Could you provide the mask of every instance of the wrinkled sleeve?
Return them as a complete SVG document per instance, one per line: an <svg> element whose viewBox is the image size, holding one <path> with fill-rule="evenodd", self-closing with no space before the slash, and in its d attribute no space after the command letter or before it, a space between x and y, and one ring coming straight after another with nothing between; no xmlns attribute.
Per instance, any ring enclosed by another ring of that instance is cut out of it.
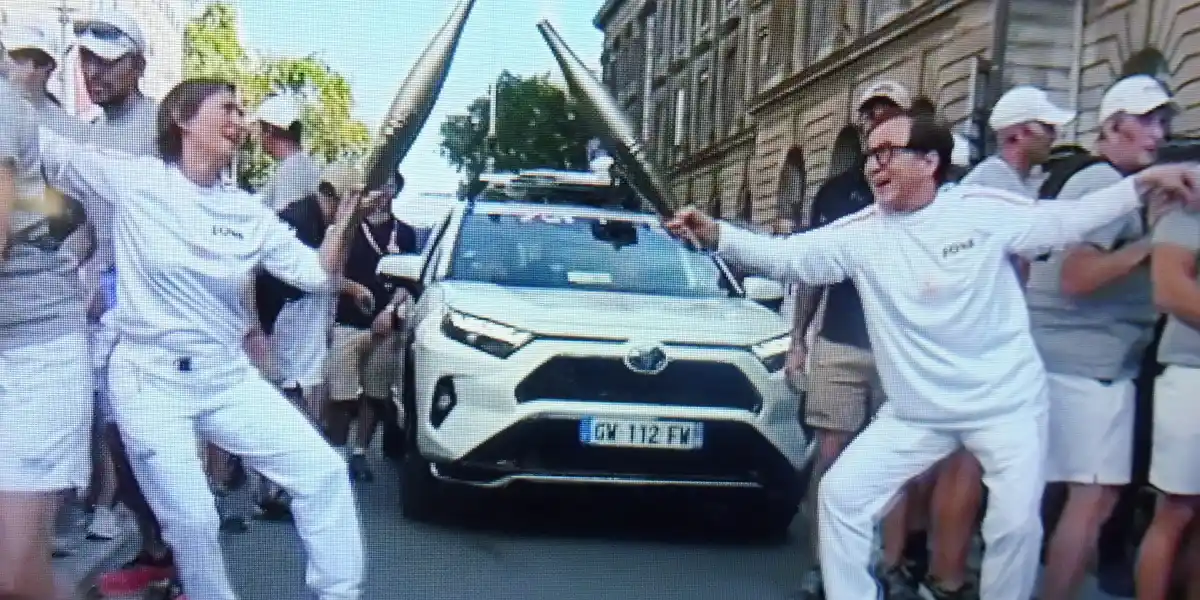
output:
<svg viewBox="0 0 1200 600"><path fill-rule="evenodd" d="M994 235L999 235L1008 252L1024 256L1033 256L1049 253L1084 240L1088 233L1113 223L1141 206L1134 179L1129 177L1118 183L1088 194L1076 201L1040 201L1001 190L982 187L972 187L962 191L965 201L978 209L984 228Z"/></svg>
<svg viewBox="0 0 1200 600"><path fill-rule="evenodd" d="M321 264L319 251L309 247L299 240L290 226L264 206L260 212L265 230L261 259L262 266L272 275L284 282L307 293L329 292L332 283L330 275Z"/></svg>
<svg viewBox="0 0 1200 600"><path fill-rule="evenodd" d="M783 238L756 234L721 222L718 254L740 270L782 282L799 282L810 286L829 285L843 281L850 276L851 270L848 266L851 228L848 221L854 217L848 217L823 227Z"/></svg>
<svg viewBox="0 0 1200 600"><path fill-rule="evenodd" d="M1195 251L1200 251L1200 213L1181 208L1177 208L1161 218L1154 229L1153 234L1153 245L1176 245Z"/></svg>
<svg viewBox="0 0 1200 600"><path fill-rule="evenodd" d="M71 140L46 127L41 127L38 132L39 148L44 176L50 185L75 198L97 198L110 203L121 201L122 182L137 177L140 169L147 167L148 163L141 163L131 155L109 150L104 150L96 146Z"/></svg>

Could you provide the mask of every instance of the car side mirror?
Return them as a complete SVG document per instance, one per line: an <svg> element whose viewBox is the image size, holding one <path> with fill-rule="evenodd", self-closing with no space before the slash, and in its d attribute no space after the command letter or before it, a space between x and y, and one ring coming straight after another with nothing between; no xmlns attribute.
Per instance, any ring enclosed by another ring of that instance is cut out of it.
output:
<svg viewBox="0 0 1200 600"><path fill-rule="evenodd" d="M423 256L416 254L393 254L381 257L376 272L377 277L386 284L402 287L414 293L420 290L420 277L423 265Z"/></svg>
<svg viewBox="0 0 1200 600"><path fill-rule="evenodd" d="M784 288L780 283L766 278L750 276L745 278L743 285L747 298L776 310L781 305L784 297Z"/></svg>

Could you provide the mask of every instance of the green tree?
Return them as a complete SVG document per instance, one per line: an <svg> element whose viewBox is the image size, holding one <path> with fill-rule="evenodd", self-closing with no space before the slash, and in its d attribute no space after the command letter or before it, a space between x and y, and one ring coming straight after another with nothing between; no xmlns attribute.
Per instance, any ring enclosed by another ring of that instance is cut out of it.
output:
<svg viewBox="0 0 1200 600"><path fill-rule="evenodd" d="M449 115L440 128L442 139L440 152L458 172L466 175L459 192L472 195L484 188L478 177L486 170L489 157L495 159L495 171L511 171L540 168L563 169L587 169L587 145L590 135L579 114L575 101L549 81L549 75L521 77L504 70L498 80L497 140L493 146L487 140L490 123L490 98L479 98L468 106L465 114Z"/></svg>
<svg viewBox="0 0 1200 600"><path fill-rule="evenodd" d="M243 100L251 110L272 94L288 91L299 94L306 99L303 118L306 150L329 161L345 158L361 159L368 149L370 137L366 125L352 118L353 95L346 80L317 57L256 57L242 45L238 35L236 10L229 3L219 2L208 5L201 15L188 24L185 33L184 77L218 77L236 83ZM274 162L255 142L247 142L238 160L239 184L254 188L261 186L269 175Z"/></svg>

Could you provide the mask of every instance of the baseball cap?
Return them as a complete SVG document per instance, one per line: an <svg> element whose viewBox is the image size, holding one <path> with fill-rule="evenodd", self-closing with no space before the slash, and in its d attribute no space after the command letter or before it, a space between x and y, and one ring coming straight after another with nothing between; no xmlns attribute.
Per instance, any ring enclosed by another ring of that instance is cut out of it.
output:
<svg viewBox="0 0 1200 600"><path fill-rule="evenodd" d="M10 25L5 27L0 32L0 44L6 51L11 52L22 50L38 50L48 55L57 62L57 53L55 45L43 28L32 25Z"/></svg>
<svg viewBox="0 0 1200 600"><path fill-rule="evenodd" d="M281 94L267 97L256 110L254 119L282 129L287 129L294 123L301 120L302 108L299 102L289 94Z"/></svg>
<svg viewBox="0 0 1200 600"><path fill-rule="evenodd" d="M1136 75L1119 80L1107 91L1102 99L1098 116L1101 123L1120 113L1135 115L1144 115L1163 107L1179 108L1160 81L1147 75Z"/></svg>
<svg viewBox="0 0 1200 600"><path fill-rule="evenodd" d="M108 9L96 13L88 18L76 22L75 27L76 39L79 45L108 61L116 60L128 54L144 55L146 48L146 42L140 27L130 15L118 9Z"/></svg>
<svg viewBox="0 0 1200 600"><path fill-rule="evenodd" d="M989 124L993 130L999 131L1008 127L1025 123L1037 122L1056 127L1060 127L1069 123L1076 118L1076 113L1059 107L1052 102L1045 91L1034 86L1023 85L1012 88L1001 97L992 109Z"/></svg>
<svg viewBox="0 0 1200 600"><path fill-rule="evenodd" d="M897 82L893 81L882 81L873 85L861 96L857 105L860 112L871 100L889 100L902 108L906 110L912 107L912 97L910 93L904 86Z"/></svg>
<svg viewBox="0 0 1200 600"><path fill-rule="evenodd" d="M323 171L320 178L320 183L331 185L339 198L345 198L354 193L361 191L365 186L365 175L362 170L352 164L343 162L330 164Z"/></svg>

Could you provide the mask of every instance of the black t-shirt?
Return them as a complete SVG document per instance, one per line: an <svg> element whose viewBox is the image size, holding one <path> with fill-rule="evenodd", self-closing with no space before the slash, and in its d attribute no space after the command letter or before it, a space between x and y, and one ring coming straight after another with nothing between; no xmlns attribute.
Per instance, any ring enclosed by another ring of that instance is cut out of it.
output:
<svg viewBox="0 0 1200 600"><path fill-rule="evenodd" d="M823 185L814 197L810 230L818 228L859 211L874 203L873 194L860 165L832 178ZM821 337L833 342L870 350L871 345L867 332L861 299L852 281L846 281L829 286L824 319L819 332Z"/></svg>
<svg viewBox="0 0 1200 600"><path fill-rule="evenodd" d="M345 278L363 285L373 292L375 308L372 314L364 314L356 305L352 297L342 295L338 300L335 323L368 330L377 315L384 310L394 294L394 290L380 281L376 274L379 261L386 254L416 253L416 234L409 225L393 219L379 225L373 225L364 222L359 228L351 244L344 274Z"/></svg>
<svg viewBox="0 0 1200 600"><path fill-rule="evenodd" d="M323 243L328 225L316 196L310 195L291 204L279 213L279 217L293 228L297 238L307 246L316 249ZM268 273L263 273L256 278L255 291L259 319L265 333L271 334L275 323L284 306L303 297L305 293Z"/></svg>

